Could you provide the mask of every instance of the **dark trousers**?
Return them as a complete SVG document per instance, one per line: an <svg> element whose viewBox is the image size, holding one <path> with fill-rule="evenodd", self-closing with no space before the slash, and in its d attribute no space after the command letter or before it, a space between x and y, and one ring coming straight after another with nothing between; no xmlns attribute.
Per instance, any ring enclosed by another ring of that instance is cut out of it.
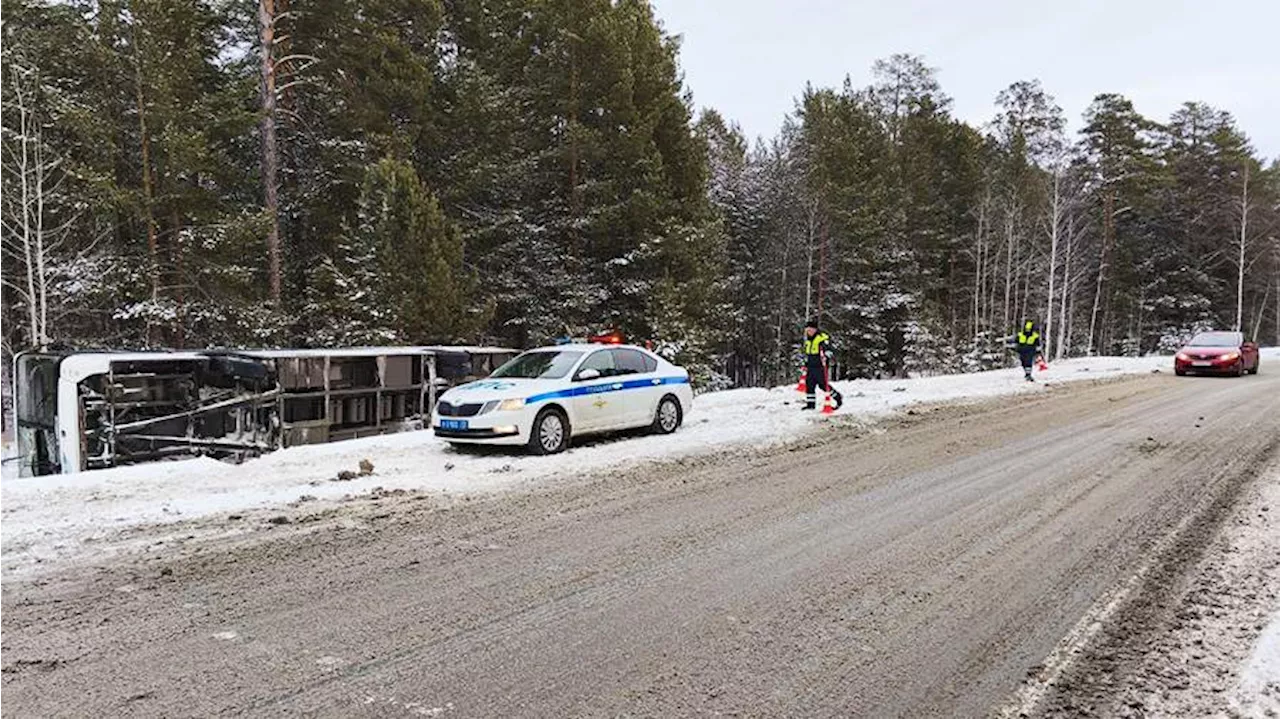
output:
<svg viewBox="0 0 1280 719"><path fill-rule="evenodd" d="M1021 364L1027 377L1032 377L1032 370L1038 350L1034 347L1030 348L1019 348L1019 355Z"/></svg>
<svg viewBox="0 0 1280 719"><path fill-rule="evenodd" d="M839 392L828 386L826 373L826 369L819 363L809 362L806 366L806 409L812 409L816 407L817 391L822 390L830 391L838 406L843 402Z"/></svg>

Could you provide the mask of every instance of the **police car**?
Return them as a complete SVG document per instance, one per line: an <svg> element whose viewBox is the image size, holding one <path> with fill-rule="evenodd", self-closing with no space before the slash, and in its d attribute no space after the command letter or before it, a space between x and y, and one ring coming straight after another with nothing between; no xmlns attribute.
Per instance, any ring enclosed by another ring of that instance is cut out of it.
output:
<svg viewBox="0 0 1280 719"><path fill-rule="evenodd" d="M433 412L432 425L435 435L452 443L473 443L528 446L535 454L553 454L565 450L573 437L649 426L655 433L670 434L679 428L692 402L692 390L687 371L644 349L626 345L569 344L532 350L521 354L494 371L487 379L454 387L442 395Z"/></svg>

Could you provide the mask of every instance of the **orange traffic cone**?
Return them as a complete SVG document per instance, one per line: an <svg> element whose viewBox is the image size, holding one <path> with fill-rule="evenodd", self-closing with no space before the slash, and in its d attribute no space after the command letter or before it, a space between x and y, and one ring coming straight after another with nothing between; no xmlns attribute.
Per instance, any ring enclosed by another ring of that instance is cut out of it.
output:
<svg viewBox="0 0 1280 719"><path fill-rule="evenodd" d="M802 369L802 371L799 382L796 389L803 394L806 390L807 369Z"/></svg>
<svg viewBox="0 0 1280 719"><path fill-rule="evenodd" d="M832 394L829 389L825 393L825 399L821 413L825 415L833 414L835 410Z"/></svg>

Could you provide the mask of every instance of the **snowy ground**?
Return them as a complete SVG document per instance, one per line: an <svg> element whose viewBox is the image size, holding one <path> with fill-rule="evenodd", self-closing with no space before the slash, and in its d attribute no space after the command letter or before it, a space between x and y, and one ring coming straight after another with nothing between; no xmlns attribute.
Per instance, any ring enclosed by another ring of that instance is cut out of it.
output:
<svg viewBox="0 0 1280 719"><path fill-rule="evenodd" d="M1226 719L1260 719L1280 716L1280 464L1259 478L1190 577L1175 614L1160 632L1144 663L1122 688L1121 716L1219 717Z"/></svg>
<svg viewBox="0 0 1280 719"><path fill-rule="evenodd" d="M667 437L638 436L586 443L556 457L533 457L510 451L460 453L425 430L279 451L238 466L204 459L149 464L54 477L6 478L0 487L3 509L3 566L8 575L38 566L46 570L74 558L129 548L121 530L288 505L295 502L336 500L382 488L457 494L498 491L552 476L616 468L648 460L667 460L785 442L822 427L826 417L798 411L801 395L792 388L729 390L698 396L683 429ZM860 421L876 419L911 404L963 400L1041 391L1053 383L1170 370L1171 358L1095 358L1064 361L1037 375L1040 383L1028 386L1017 369L906 380L855 381L838 384L846 403L836 416ZM374 462L374 474L345 482L333 481L341 470L356 471L362 458Z"/></svg>
<svg viewBox="0 0 1280 719"><path fill-rule="evenodd" d="M587 442L557 457L529 457L515 451L460 453L423 431L284 450L238 466L202 459L144 465L66 476L22 479L6 476L0 484L4 575L7 582L124 553L167 550L169 537L193 536L202 520L209 536L240 533L233 516L254 511L263 519L301 501L321 505L382 490L415 490L446 497L501 491L574 474L620 468L643 462L739 451L792 441L828 426L829 418L798 411L801 395L792 388L731 390L698 397L683 429L669 437L636 436ZM1194 582L1184 626L1170 629L1168 645L1125 690L1138 716L1280 717L1280 486L1280 471L1262 478ZM1171 370L1171 358L1092 358L1057 363L1033 385L1024 383L1019 370L904 380L858 381L839 384L847 402L836 419L871 422L914 404L964 401L1039 392L1054 384ZM339 470L355 470L363 458L374 462L374 474L349 481L335 481ZM1280 350L1264 350L1264 366L1276 368Z"/></svg>

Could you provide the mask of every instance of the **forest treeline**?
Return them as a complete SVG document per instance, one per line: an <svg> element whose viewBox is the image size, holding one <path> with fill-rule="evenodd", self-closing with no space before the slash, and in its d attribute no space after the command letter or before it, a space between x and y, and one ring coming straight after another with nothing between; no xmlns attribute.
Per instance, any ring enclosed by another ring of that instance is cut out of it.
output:
<svg viewBox="0 0 1280 719"><path fill-rule="evenodd" d="M1000 340L1023 317L1042 323L1051 356L1167 352L1197 328L1238 328L1265 341L1280 342L1280 166L1259 156L1228 112L1192 101L1163 119L1143 116L1122 94L1098 94L1071 135L1065 113L1037 80L1017 80L995 98L993 117L980 127L960 121L923 56L897 55L875 63L870 86L798 87L795 109L774 137L752 142L714 109L696 115L679 67L679 46L644 0L154 0L50 2L19 0L5 5L3 76L3 301L5 354L34 346L121 347L308 346L468 341L528 346L614 327L693 367L704 387L792 380L800 326L818 316L835 337L840 376L873 376L976 369L1004 363Z"/></svg>

